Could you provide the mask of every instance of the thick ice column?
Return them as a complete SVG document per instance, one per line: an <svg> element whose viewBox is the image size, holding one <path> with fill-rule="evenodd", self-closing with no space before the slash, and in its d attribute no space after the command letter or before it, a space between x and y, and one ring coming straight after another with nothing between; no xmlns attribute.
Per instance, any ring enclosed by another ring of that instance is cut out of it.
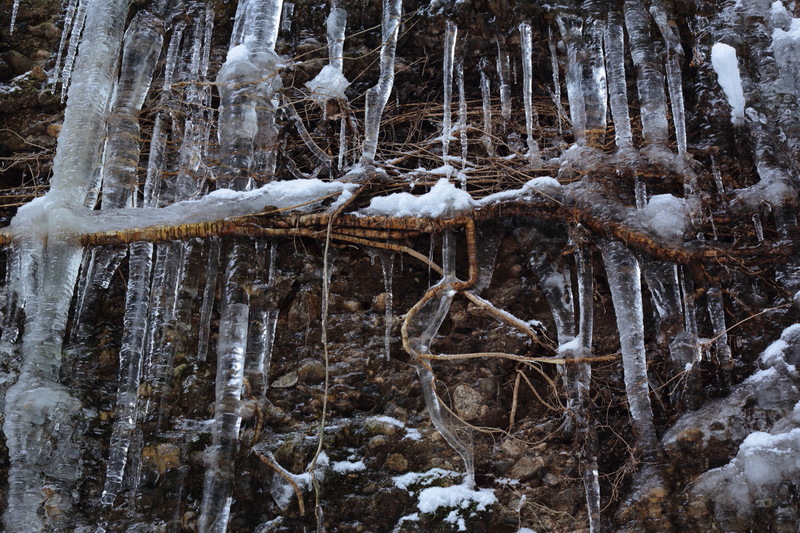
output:
<svg viewBox="0 0 800 533"><path fill-rule="evenodd" d="M577 16L568 14L557 18L559 29L566 47L567 55L566 81L570 115L573 133L576 143L580 145L586 145L586 106L582 84L582 73L584 67L581 63L581 55L580 46L582 38L582 22Z"/></svg>
<svg viewBox="0 0 800 533"><path fill-rule="evenodd" d="M578 145L600 146L604 145L608 99L603 41L604 10L593 2L586 1L579 15L564 10L556 17L567 51L567 70L566 80L575 140Z"/></svg>
<svg viewBox="0 0 800 533"><path fill-rule="evenodd" d="M330 65L340 71L343 71L343 62L345 34L347 19L347 12L343 9L339 7L333 7L327 19L327 39L329 51L329 59Z"/></svg>
<svg viewBox="0 0 800 533"><path fill-rule="evenodd" d="M58 140L50 192L43 198L21 208L11 225L19 235L26 235L26 254L38 263L39 273L37 284L29 289L28 298L35 300L27 317L22 345L22 361L19 378L7 393L4 429L9 452L8 501L4 519L7 531L37 531L43 529L40 507L43 502L43 484L46 479L51 491L63 498L65 513L69 513L72 488L81 471L73 417L80 408L80 403L58 384L62 345L70 303L81 257L79 244L58 232L68 228L73 221L70 209L82 207L98 164L108 105L115 78L114 74L128 9L128 0L90 0L87 12L85 37L77 61L62 130ZM48 244L43 244L46 233Z"/></svg>
<svg viewBox="0 0 800 533"><path fill-rule="evenodd" d="M395 53L402 9L402 0L383 0L382 26L382 44L380 54L380 74L378 83L367 91L366 95L365 120L365 136L362 148L361 164L373 165L376 154L382 114L392 89L394 80L394 73Z"/></svg>
<svg viewBox="0 0 800 533"><path fill-rule="evenodd" d="M624 42L624 36L621 17L618 11L612 9L608 14L604 44L606 53L606 68L608 75L608 84L609 102L614 124L616 145L619 151L627 151L633 148L631 124L627 95L627 87L625 71Z"/></svg>
<svg viewBox="0 0 800 533"><path fill-rule="evenodd" d="M631 54L637 73L637 83L640 105L640 113L642 124L642 134L649 147L656 147L656 150L666 151L669 136L662 56L651 39L650 30L650 16L640 0L626 0L624 5L625 23L628 31Z"/></svg>
<svg viewBox="0 0 800 533"><path fill-rule="evenodd" d="M201 533L223 533L227 530L235 475L235 456L238 449L241 418L240 409L248 335L249 311L248 301L243 285L246 267L241 259L240 241L229 245L225 253L227 260L227 277L223 292L223 300L221 304L220 329L217 349L216 394L212 446L207 455L199 529Z"/></svg>
<svg viewBox="0 0 800 533"><path fill-rule="evenodd" d="M139 114L150 86L163 41L163 22L145 10L135 16L126 32L123 44L123 53L115 99L108 120L108 139L106 143L101 174L103 195L102 210L132 207L137 203L137 171L140 153L140 135ZM71 337L81 342L93 334L93 325L85 320L84 313L89 309L94 308L101 289L106 289L113 275L125 255L125 249L118 247L101 247L85 252L88 256L83 273L76 314L78 318Z"/></svg>
<svg viewBox="0 0 800 533"><path fill-rule="evenodd" d="M231 48L244 44L252 43L252 47L267 50L274 50L280 28L283 0L243 0L237 7L231 39Z"/></svg>
<svg viewBox="0 0 800 533"><path fill-rule="evenodd" d="M612 297L620 339L627 398L638 448L646 459L653 458L657 451L657 443L649 392L644 336L644 323L639 265L634 255L620 241L610 241L602 244L601 249Z"/></svg>
<svg viewBox="0 0 800 533"><path fill-rule="evenodd" d="M125 35L120 73L115 100L108 121L108 138L102 174L103 209L133 207L136 203L136 182L140 148L140 135L139 114L150 86L163 41L162 21L146 11L140 11L134 18Z"/></svg>
<svg viewBox="0 0 800 533"><path fill-rule="evenodd" d="M662 0L650 0L650 12L656 22L666 46L666 73L677 146L679 156L685 155L687 150L687 137L685 119L685 109L682 82L682 70L681 66L684 56L684 52L680 42L680 38L674 25L670 23Z"/></svg>
<svg viewBox="0 0 800 533"><path fill-rule="evenodd" d="M526 128L528 152L527 155L531 164L535 166L541 166L541 156L538 145L533 135L534 119L535 112L532 99L532 40L531 27L529 22L523 22L519 26L522 54L523 80L523 93L526 121Z"/></svg>
<svg viewBox="0 0 800 533"><path fill-rule="evenodd" d="M603 21L598 18L587 17L584 23L584 34L583 38L586 67L582 80L582 84L586 109L587 143L591 146L601 146L605 144L605 133L607 125L608 93L603 41L604 25Z"/></svg>
<svg viewBox="0 0 800 533"><path fill-rule="evenodd" d="M258 134L273 126L274 117L273 94L283 85L278 72L279 59L272 49L262 47L252 40L230 48L226 61L220 70L217 79L220 94L221 108L219 115L219 129L220 151L230 174L223 182L229 186L241 190L251 186L249 173L253 164L255 140Z"/></svg>

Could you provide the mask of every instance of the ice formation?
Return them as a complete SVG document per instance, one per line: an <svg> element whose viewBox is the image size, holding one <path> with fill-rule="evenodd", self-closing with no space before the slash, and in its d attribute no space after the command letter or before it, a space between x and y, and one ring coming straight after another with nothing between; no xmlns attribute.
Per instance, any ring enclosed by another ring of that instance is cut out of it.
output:
<svg viewBox="0 0 800 533"><path fill-rule="evenodd" d="M381 24L383 41L380 52L380 77L377 85L368 90L366 96L365 121L365 130L361 161L365 164L373 164L376 156L381 117L394 83L394 73L395 53L402 9L402 2L398 0L383 0L383 7Z"/></svg>
<svg viewBox="0 0 800 533"><path fill-rule="evenodd" d="M672 6L660 0L549 6L546 27L530 17L485 37L484 57L470 57L476 38L457 31L462 19L436 2L420 11L440 18L442 120L419 114L427 139L412 139L414 128L396 127L411 139L400 149L380 144L384 111L396 120L414 87L395 92L396 110L389 106L396 71L427 72L396 54L403 20L400 0L383 0L377 77L359 74L353 87L343 72L348 11L333 4L317 37L327 39L328 57L304 72L302 97L319 105L302 108L284 82L303 69L274 50L281 36L293 30L294 5L277 0L239 2L227 55L213 49L215 9L211 4L192 3L177 17L166 17L163 2L130 14L128 1L68 0L51 82L61 81L67 104L48 194L21 207L4 236L14 241L6 256L0 348L9 467L5 528L11 532L91 527L76 517L78 486L86 471L84 419L97 416L83 408L69 373L87 366L94 333L93 313L116 275L126 275L124 315L101 492L92 503L109 512L140 512L147 426L165 438L192 424L208 435L203 486L193 497L200 531L226 531L233 520L243 417L268 390L285 283L277 239L216 235L208 239L81 247L81 239L249 217L251 221L289 211L300 220L335 219L361 189L355 181L395 180L389 193L375 195L346 214L356 221L389 219L431 232L431 249L441 239L442 275L404 322L404 346L412 357L432 423L465 462L465 483L449 487L421 487L451 472L395 477L397 489L419 485L417 511L399 520L406 523L447 508L443 521L465 531L469 509L484 509L497 501L491 490L474 488L474 457L461 425L448 412L429 361L462 281L456 275L458 228L436 225L492 209L514 223L513 234L528 264L518 266L537 284L555 323L557 342L548 347L560 362L569 415L561 427L575 438L590 530L599 529L601 504L595 424L591 402L594 315L598 258L602 256L619 335L627 404L642 459L657 462L660 452L680 457L679 448L700 434L698 447L723 442L737 453L722 468L695 473L694 494L712 503L719 523L731 529L765 499L798 477L797 327L789 328L758 360L762 368L738 385L731 384L736 353L732 307L726 301L731 260L707 246L711 233L718 249L750 235L717 233L715 222L742 213L751 221L752 246L782 250L796 233L795 184L800 125L794 105L799 93L800 20L781 2L737 2L690 24L709 27L697 34L691 67L705 73L710 113L730 108L736 139L751 149L757 183L746 187L712 157L708 179L719 205L700 207L706 193L695 188L686 123L703 122L683 99L689 53ZM732 393L683 416L657 441L648 372L642 278L649 291L656 328L654 346L669 349L671 409L700 398L699 367L716 364L721 384ZM179 368L199 369L215 356L213 420L172 422L168 405ZM487 297L507 227L484 222L477 230L476 271L463 295L481 309L493 309ZM383 353L389 359L394 312L393 279L403 267L391 246L376 253L383 278ZM276 468L269 491L284 512L292 499L292 483L307 491L323 478ZM797 301L800 266L790 253L774 278ZM592 169L619 163L619 199L593 183ZM175 342L194 310L190 299L197 299L197 348L185 354ZM563 153L561 79L563 65L574 145ZM535 78L542 67L552 78L553 114L546 116ZM356 456L329 464L333 473L348 475L372 469ZM387 229L362 227L363 233L407 251ZM610 108L619 158L608 152L604 136ZM505 205L541 209L542 218L502 214ZM502 188L485 187L487 159L494 174L512 177ZM423 439L419 430L389 418L407 442ZM326 239L364 245L355 234L336 233L330 221ZM362 143L361 164L349 169L348 143ZM348 107L358 101L365 92L364 135L358 133L359 116ZM376 170L378 149L402 152ZM324 142L332 121L338 118L338 145ZM494 317L507 324L521 321L504 309L494 309ZM321 232L298 226L294 238L320 238ZM139 114L149 105L153 130L140 127ZM521 99L524 126L514 123L514 103ZM687 186L684 198L675 188L674 169ZM458 92L458 120L453 128L453 84ZM655 164L641 170L637 147ZM329 257L326 251L323 287L330 287ZM200 278L189 273L195 260L205 266ZM638 99L641 136L630 106ZM287 127L297 134L299 148L289 146ZM579 173L550 177L571 164ZM548 30L549 42L537 50L537 38ZM449 154L456 131L461 154ZM526 153L525 168L515 167L514 157ZM252 448L276 464L270 449ZM19 3L15 0L10 20L13 32ZM315 461L323 471L328 458L322 452ZM64 337L73 300L70 338ZM627 89L634 76L637 99ZM761 418L742 418L748 408ZM283 170L301 179L284 180ZM225 60L215 73L215 56Z"/></svg>

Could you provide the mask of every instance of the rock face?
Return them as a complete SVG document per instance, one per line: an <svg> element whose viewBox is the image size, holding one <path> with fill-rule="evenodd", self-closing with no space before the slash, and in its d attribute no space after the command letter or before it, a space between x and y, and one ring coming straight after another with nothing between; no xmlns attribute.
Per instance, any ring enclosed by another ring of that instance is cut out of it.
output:
<svg viewBox="0 0 800 533"><path fill-rule="evenodd" d="M800 141L797 9L778 2L446 2L277 2L55 2L21 0L11 33L12 1L0 1L0 219L2 247L0 502L8 531L493 531L794 531L798 518L799 361L797 183ZM75 102L88 102L106 126L86 132L65 117L61 89L69 79L101 98L101 66L114 73L107 103L70 95L67 114L82 114ZM128 30L93 40L79 29L117 5ZM64 177L67 157L96 160L87 175ZM738 89L746 100L743 116L731 95ZM81 54L69 75L70 49ZM365 158L372 131L377 153ZM103 54L85 43L103 42Z"/></svg>

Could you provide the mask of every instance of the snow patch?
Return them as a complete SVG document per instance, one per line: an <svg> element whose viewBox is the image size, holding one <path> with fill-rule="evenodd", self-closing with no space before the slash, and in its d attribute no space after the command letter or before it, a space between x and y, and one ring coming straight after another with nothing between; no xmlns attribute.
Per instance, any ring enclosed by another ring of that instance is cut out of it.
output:
<svg viewBox="0 0 800 533"><path fill-rule="evenodd" d="M350 461L343 461L335 462L331 464L331 468L334 472L341 473L346 473L357 472L366 470L366 467L363 461L359 460L354 462Z"/></svg>
<svg viewBox="0 0 800 533"><path fill-rule="evenodd" d="M739 68L737 55L735 49L729 45L722 43L717 43L712 46L711 55L712 66L717 74L720 85L727 98L728 102L731 107L731 119L734 124L741 124L744 118L744 108L745 102Z"/></svg>
<svg viewBox="0 0 800 533"><path fill-rule="evenodd" d="M317 76L305 84L311 93L311 97L323 108L328 100L334 99L339 100L346 100L345 90L349 87L350 83L341 71L330 65L325 65Z"/></svg>
<svg viewBox="0 0 800 533"><path fill-rule="evenodd" d="M641 226L654 233L667 242L675 244L680 244L691 223L691 205L686 199L676 197L670 194L664 194L651 197L646 207L633 213L634 220Z"/></svg>
<svg viewBox="0 0 800 533"><path fill-rule="evenodd" d="M477 204L468 193L462 189L457 188L444 177L434 185L428 193L416 196L406 192L392 194L387 196L373 198L369 206L361 211L363 215L385 215L399 217L437 217L445 215L450 212L467 211L472 209Z"/></svg>

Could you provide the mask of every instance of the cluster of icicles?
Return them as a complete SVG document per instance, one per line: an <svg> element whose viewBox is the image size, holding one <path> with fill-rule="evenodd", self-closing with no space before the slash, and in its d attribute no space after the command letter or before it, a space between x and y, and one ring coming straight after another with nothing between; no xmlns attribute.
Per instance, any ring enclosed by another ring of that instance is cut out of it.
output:
<svg viewBox="0 0 800 533"><path fill-rule="evenodd" d="M136 493L136 479L126 480L142 444L135 437L139 421L157 416L157 395L139 396L142 382L163 389L171 377L174 355L161 332L179 313L178 289L188 283L187 264L194 242L136 243L127 248L101 247L83 251L70 229L88 227L81 213L94 207L102 188L101 210L122 229L157 223L159 208L202 196L205 182L196 177L214 173L207 163L211 131L217 131L224 172L214 176L218 187L245 193L256 186L250 176L275 174L277 123L281 116L282 59L274 51L280 28L291 21L292 6L279 0L243 0L238 6L229 53L215 80L221 103L216 118L207 82L214 14L211 6L196 9L193 26L175 23L165 44L164 6L138 12L125 30L129 0L69 0L53 83L60 79L68 98L49 194L21 210L11 227L15 240L3 296L6 300L0 352L9 369L4 428L10 459L8 506L4 518L7 531L44 530L42 506L62 512L44 513L51 526L70 519L73 489L81 476L78 418L82 405L60 381L64 339L71 302L77 302L70 346L79 346L91 333L91 325L80 319L94 305L127 255L129 268L116 409L101 506L113 507L124 489ZM636 158L626 88L625 33L634 65L642 122L643 154L652 161L687 174L687 195L695 194L689 168L681 81L682 47L662 1L629 1L619 10L559 10L556 20L566 54L566 85L574 147L562 157L565 162L592 159L610 108L620 160ZM267 381L278 312L266 296L273 278L277 246L270 242L214 239L208 246L208 282L203 289L197 359L205 360L217 278L221 279L214 419L199 521L200 531L225 531L228 526L241 418L239 408L245 375L260 375ZM647 458L658 448L648 390L640 277L644 276L661 319L680 321L679 334L669 347L676 364L689 369L700 356L691 285L677 266L652 260L641 261L620 242L600 243L618 321L627 394L639 448ZM554 315L561 352L567 357L590 357L592 342L592 272L585 248L576 253L577 298L573 297L571 269L549 260L535 229L519 229L516 237L530 247L530 265L538 277ZM339 170L375 165L382 116L394 84L395 52L403 9L400 0L384 0L378 82L366 92L365 124L359 162L346 160L348 129L342 118ZM447 176L465 178L452 164L468 165L467 115L462 54L456 54L459 29L447 20L444 37L442 153ZM347 82L342 73L347 12L335 6L326 21L330 63L309 86L325 100L345 98ZM533 103L532 29L525 20L518 25L526 131L525 156L533 169L546 165L534 133L538 118ZM465 460L467 485L473 483L473 458L437 399L431 369L420 362L418 371L433 424ZM140 159L139 116L162 54L165 66L142 192L137 191L137 163ZM409 341L414 351L427 354L456 292L443 289L419 314ZM591 432L585 413L590 381L589 364L573 364L565 374L571 408L580 430ZM503 123L511 121L511 58L504 41L497 40L496 76ZM711 287L706 300L720 361L730 365L721 290ZM481 63L482 142L489 155L494 152L491 79L488 58ZM591 527L599 524L600 499L596 457L584 453L583 469ZM455 237L449 232L443 236L443 285L455 284ZM180 132L177 172L167 180L167 131ZM554 104L561 108L557 38L551 35ZM268 257L267 266L253 281L248 262L254 257ZM303 136L320 165L333 165L332 158ZM458 124L451 125L453 77L458 91ZM172 85L178 72L187 89L176 103ZM450 157L451 135L459 132L461 157ZM391 292L391 257L383 257L387 292ZM669 104L678 154L669 150ZM316 199L345 190L332 183ZM24 311L25 321L21 342L15 325ZM245 282L265 289L254 295L244 291ZM649 34L652 20L662 33L655 41ZM302 135L302 118L286 111ZM639 208L648 204L644 191L639 191ZM181 115L182 127L167 127ZM241 196L231 193L231 211ZM285 206L302 201L291 196Z"/></svg>

